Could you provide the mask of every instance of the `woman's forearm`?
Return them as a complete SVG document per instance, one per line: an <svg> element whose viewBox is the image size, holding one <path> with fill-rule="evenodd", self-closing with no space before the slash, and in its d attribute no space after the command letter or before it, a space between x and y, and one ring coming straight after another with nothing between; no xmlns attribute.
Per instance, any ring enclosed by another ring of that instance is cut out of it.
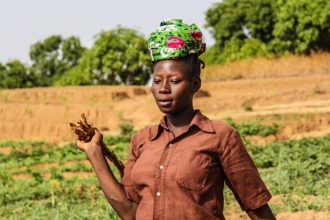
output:
<svg viewBox="0 0 330 220"><path fill-rule="evenodd" d="M268 204L266 204L261 207L253 210L246 210L246 212L251 219L254 220L276 220L276 218L272 212Z"/></svg>
<svg viewBox="0 0 330 220"><path fill-rule="evenodd" d="M87 156L93 167L98 179L103 192L106 198L111 205L117 213L122 219L134 219L137 205L129 200L128 200L125 192L122 186L116 179L112 172L106 159L100 147L93 147L86 151Z"/></svg>

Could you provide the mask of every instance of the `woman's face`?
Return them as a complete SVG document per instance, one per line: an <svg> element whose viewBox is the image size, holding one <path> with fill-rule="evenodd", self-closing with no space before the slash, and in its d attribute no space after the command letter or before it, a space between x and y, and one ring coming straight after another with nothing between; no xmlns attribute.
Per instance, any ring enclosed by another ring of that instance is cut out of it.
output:
<svg viewBox="0 0 330 220"><path fill-rule="evenodd" d="M158 62L155 66L154 70L153 79L151 90L158 106L161 111L166 114L171 114L180 112L188 108L193 108L192 104L193 94L199 89L200 83L199 78L190 76L191 68L185 63L181 61L175 60L164 60Z"/></svg>

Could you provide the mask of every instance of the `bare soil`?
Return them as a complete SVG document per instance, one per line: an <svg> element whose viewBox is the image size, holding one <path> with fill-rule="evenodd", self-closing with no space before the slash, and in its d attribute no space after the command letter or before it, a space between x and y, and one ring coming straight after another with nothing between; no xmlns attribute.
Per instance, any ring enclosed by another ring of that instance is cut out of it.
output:
<svg viewBox="0 0 330 220"><path fill-rule="evenodd" d="M11 153L12 149L12 147L1 147L0 150L0 154L4 154L7 155Z"/></svg>
<svg viewBox="0 0 330 220"><path fill-rule="evenodd" d="M71 132L68 123L79 121L81 113L85 113L90 121L105 133L118 133L120 123L132 123L138 129L150 124L158 123L162 115L155 103L149 88L145 86L89 86L87 87L41 88L6 90L0 90L0 140L9 139L28 139L45 140L51 142L63 142L75 139ZM196 97L194 103L195 107L201 109L210 119L222 120L229 117L239 121L259 119L263 122L281 121L284 128L282 134L278 138L287 138L314 135L322 135L330 130L330 74L293 77L233 80L203 83L202 90L209 95Z"/></svg>
<svg viewBox="0 0 330 220"><path fill-rule="evenodd" d="M305 210L307 211L291 212L281 212L276 215L277 220L328 220L329 218L329 212L324 211L320 211L316 212L311 210ZM240 213L239 213L227 216L226 217L227 220L246 220L250 219L247 215L246 213L242 212Z"/></svg>

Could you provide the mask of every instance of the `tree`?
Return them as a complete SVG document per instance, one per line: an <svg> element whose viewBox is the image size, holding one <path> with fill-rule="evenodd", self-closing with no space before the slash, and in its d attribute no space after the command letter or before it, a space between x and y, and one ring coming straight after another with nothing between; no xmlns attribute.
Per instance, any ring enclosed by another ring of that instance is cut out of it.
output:
<svg viewBox="0 0 330 220"><path fill-rule="evenodd" d="M17 60L13 60L13 61L8 62L5 66L0 64L0 88L6 88L10 89L13 88L17 88L32 87L33 85L33 81L34 81L33 77L28 71L25 65L21 63L21 62Z"/></svg>
<svg viewBox="0 0 330 220"><path fill-rule="evenodd" d="M79 38L75 37L72 36L62 41L62 62L64 62L67 68L70 68L77 65L79 60L84 52L86 50L85 49L81 44Z"/></svg>
<svg viewBox="0 0 330 220"><path fill-rule="evenodd" d="M0 63L0 88L4 88L3 87L2 85L5 78L5 71L6 69L4 65Z"/></svg>
<svg viewBox="0 0 330 220"><path fill-rule="evenodd" d="M52 78L55 74L62 71L60 64L58 61L60 45L62 42L62 37L58 35L55 35L47 38L43 41L38 42L33 45L30 50L30 58L32 61L32 65L31 69L35 74L38 78L39 82L37 83L42 86L48 86L51 84Z"/></svg>
<svg viewBox="0 0 330 220"><path fill-rule="evenodd" d="M305 0L225 0L213 5L206 13L206 27L210 28L216 42L211 52L205 55L217 57L211 58L206 56L207 60L215 62L226 62L237 59L254 56L267 56L271 54L281 54L286 52L307 54L314 50L330 50L330 1L326 0L317 0L313 1Z"/></svg>
<svg viewBox="0 0 330 220"><path fill-rule="evenodd" d="M63 74L55 81L54 81L53 85L58 86L70 86L91 85L92 83L92 77L88 71L84 71L84 67L83 69L82 66L78 65L68 70Z"/></svg>
<svg viewBox="0 0 330 220"><path fill-rule="evenodd" d="M277 22L273 32L274 36L273 45L275 52L283 52L283 51L308 54L312 51L317 51L321 50L330 51L330 1L326 0L315 0L311 1L307 0L278 0L277 7L278 8L276 16Z"/></svg>
<svg viewBox="0 0 330 220"><path fill-rule="evenodd" d="M59 35L54 35L49 37L42 41L36 43L31 47L30 52L30 57L32 61L32 65L31 69L38 78L38 84L42 86L48 86L61 77L62 74L69 69L77 65L80 58L84 52L84 48L81 46L79 38L75 37L71 37L64 39Z"/></svg>
<svg viewBox="0 0 330 220"><path fill-rule="evenodd" d="M136 84L146 84L150 77L151 71L151 65L146 38L134 29L124 28L120 26L110 31L104 31L97 35L94 44L91 49L87 51L82 58L80 64L84 76L90 76L93 84L129 84L127 85Z"/></svg>
<svg viewBox="0 0 330 220"><path fill-rule="evenodd" d="M260 40L265 43L269 42L272 38L271 34L275 23L274 8L274 0L224 0L224 1L217 3L206 12L206 27L210 28L213 35L216 40L217 46L224 48L226 43L235 38L239 40L243 40L249 38L255 38Z"/></svg>
<svg viewBox="0 0 330 220"><path fill-rule="evenodd" d="M266 45L272 40L272 31L275 25L274 6L274 0L224 0L224 1L217 3L206 12L206 27L211 28L211 32L216 40L216 43L211 52L206 54L206 60L223 63L238 59L254 56L268 55L269 53ZM210 56L217 56L214 58L208 57ZM256 43L255 46L251 43Z"/></svg>

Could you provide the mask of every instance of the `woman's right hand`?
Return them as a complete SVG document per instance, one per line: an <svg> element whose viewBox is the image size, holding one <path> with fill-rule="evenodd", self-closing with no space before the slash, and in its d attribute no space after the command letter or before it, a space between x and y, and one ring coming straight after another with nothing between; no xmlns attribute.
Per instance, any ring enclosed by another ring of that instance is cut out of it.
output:
<svg viewBox="0 0 330 220"><path fill-rule="evenodd" d="M77 139L76 142L77 147L81 150L85 152L87 155L90 151L91 152L99 150L102 151L102 145L103 137L102 133L99 132L97 128L93 128L95 132L94 136L92 138L89 142L87 142L80 140Z"/></svg>

